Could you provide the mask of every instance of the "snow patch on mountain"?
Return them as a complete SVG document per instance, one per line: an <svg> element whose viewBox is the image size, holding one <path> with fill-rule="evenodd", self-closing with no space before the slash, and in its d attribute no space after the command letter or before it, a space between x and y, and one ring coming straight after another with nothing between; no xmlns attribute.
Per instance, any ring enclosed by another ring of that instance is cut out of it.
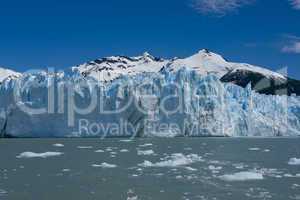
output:
<svg viewBox="0 0 300 200"><path fill-rule="evenodd" d="M187 58L181 59L177 59L168 63L168 68L172 71L177 71L184 67L194 70L200 74L203 75L213 74L219 78L223 77L225 74L239 70L251 71L262 74L269 78L271 77L281 79L287 79L283 75L264 68L244 63L239 63L229 62L220 55L212 52L206 49L202 49L198 53L191 56Z"/></svg>
<svg viewBox="0 0 300 200"><path fill-rule="evenodd" d="M72 72L78 72L84 76L89 76L94 78L100 81L111 81L118 78L123 75L135 75L140 73L149 72L159 72L162 67L168 63L168 60L158 59L146 52L141 56L134 57L118 56L113 56L95 60L72 68Z"/></svg>
<svg viewBox="0 0 300 200"><path fill-rule="evenodd" d="M6 79L13 79L17 78L21 76L21 73L15 72L15 71L3 68L0 67L0 84Z"/></svg>
<svg viewBox="0 0 300 200"><path fill-rule="evenodd" d="M220 55L212 52L206 49L204 49L189 57L181 59L176 58L172 59L163 59L155 57L146 52L141 56L133 57L119 56L115 56L98 59L72 68L73 72L78 72L82 75L92 77L99 81L111 81L118 78L123 75L134 75L147 72L154 72L158 73L162 70L166 70L175 72L185 67L192 70L195 70L198 74L203 75L213 74L219 78L223 77L226 73L232 73L238 70L250 71L264 75L265 77L278 79L282 80L286 80L286 77L280 74L264 68L243 63L239 63L229 62Z"/></svg>

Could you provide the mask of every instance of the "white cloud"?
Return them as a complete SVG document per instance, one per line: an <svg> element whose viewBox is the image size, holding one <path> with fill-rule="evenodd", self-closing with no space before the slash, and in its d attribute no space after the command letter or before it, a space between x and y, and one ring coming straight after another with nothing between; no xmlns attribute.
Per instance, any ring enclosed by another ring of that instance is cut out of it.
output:
<svg viewBox="0 0 300 200"><path fill-rule="evenodd" d="M300 0L289 0L294 9L300 10Z"/></svg>
<svg viewBox="0 0 300 200"><path fill-rule="evenodd" d="M289 45L287 45L282 48L282 52L287 53L295 53L300 54L300 42L293 42Z"/></svg>
<svg viewBox="0 0 300 200"><path fill-rule="evenodd" d="M231 12L233 12L245 5L247 5L255 1L253 0L194 0L192 5L194 9L195 9L198 11L203 14L212 14L216 15L223 16Z"/></svg>

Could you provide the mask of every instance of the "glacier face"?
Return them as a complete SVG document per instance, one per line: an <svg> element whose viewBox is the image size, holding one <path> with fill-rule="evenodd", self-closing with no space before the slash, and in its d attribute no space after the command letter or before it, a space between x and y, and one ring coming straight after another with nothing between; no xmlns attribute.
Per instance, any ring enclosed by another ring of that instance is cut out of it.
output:
<svg viewBox="0 0 300 200"><path fill-rule="evenodd" d="M175 71L163 70L159 73L147 72L131 76L123 75L111 82L100 82L92 77L83 77L78 73L51 73L41 72L25 74L19 79L10 79L3 82L0 86L0 132L2 136L25 137L106 137L131 137L136 136L140 137L155 136L171 137L178 136L259 136L267 137L280 136L300 136L300 98L296 96L276 96L259 94L252 91L250 86L243 88L230 83L223 83L214 75L201 75L194 70L182 68Z"/></svg>

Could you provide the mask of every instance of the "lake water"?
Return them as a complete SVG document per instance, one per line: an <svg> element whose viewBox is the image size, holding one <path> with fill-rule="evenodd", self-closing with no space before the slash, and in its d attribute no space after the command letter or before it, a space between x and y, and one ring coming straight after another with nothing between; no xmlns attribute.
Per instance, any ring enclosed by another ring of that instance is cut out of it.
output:
<svg viewBox="0 0 300 200"><path fill-rule="evenodd" d="M249 139L241 138L176 138L172 139L151 138L147 139L136 139L131 141L121 139L0 139L0 200L63 200L67 199L76 200L123 199L127 200L148 199L160 200L170 199L174 200L179 199L239 200L243 199L300 199L300 166L298 162L300 157L300 138Z"/></svg>

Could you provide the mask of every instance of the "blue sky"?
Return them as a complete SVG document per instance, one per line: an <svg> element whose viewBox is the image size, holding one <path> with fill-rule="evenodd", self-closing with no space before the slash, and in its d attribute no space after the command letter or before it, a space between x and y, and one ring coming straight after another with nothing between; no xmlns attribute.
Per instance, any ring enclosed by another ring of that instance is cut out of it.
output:
<svg viewBox="0 0 300 200"><path fill-rule="evenodd" d="M64 68L78 64L101 57L113 55L138 55L146 51L156 56L169 58L174 57L183 57L191 55L200 49L207 48L222 55L230 61L245 62L267 67L274 70L287 66L289 70L289 75L300 80L300 0L150 0L132 0L128 1L120 0L101 1L97 0L84 1L66 0L35 0L19 1L11 0L9 1L1 1L0 12L0 66L7 67L19 71L24 71L31 68L38 68L51 67Z"/></svg>

